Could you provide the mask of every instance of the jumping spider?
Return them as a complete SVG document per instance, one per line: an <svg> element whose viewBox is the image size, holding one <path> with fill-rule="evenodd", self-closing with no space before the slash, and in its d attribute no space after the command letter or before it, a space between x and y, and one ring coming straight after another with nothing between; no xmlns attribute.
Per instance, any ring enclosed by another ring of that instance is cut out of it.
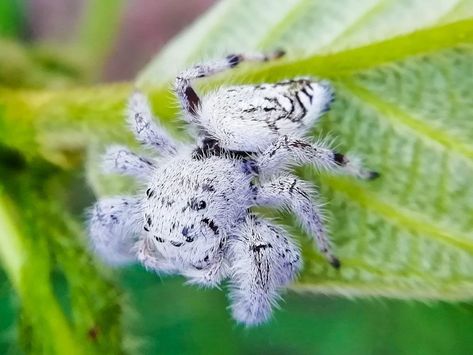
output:
<svg viewBox="0 0 473 355"><path fill-rule="evenodd" d="M223 59L198 65L182 72L176 77L175 88L185 119L194 130L196 144L178 143L154 120L147 100L143 94L135 92L129 100L128 122L138 141L159 153L160 158L144 158L123 147L110 147L104 157L105 170L137 177L145 186L141 194L100 199L91 209L89 229L92 244L105 261L117 265L139 260L146 268L162 273L177 273L186 276L191 283L206 286L218 286L226 277L230 279L230 298L233 317L239 322L249 325L262 323L268 319L277 300L279 291L293 281L301 268L302 262L299 248L285 230L252 212L253 205L291 209L303 228L314 240L331 265L338 269L340 263L331 251L320 208L315 201L311 185L289 173L294 165L308 164L325 169L341 169L360 178L369 179L378 175L364 169L321 143L311 142L304 137L320 116L328 110L334 96L328 82L301 78L266 84L223 87L201 99L190 84L194 79L207 77L234 67L244 61L267 61L283 56L282 50L267 55L230 55Z"/></svg>

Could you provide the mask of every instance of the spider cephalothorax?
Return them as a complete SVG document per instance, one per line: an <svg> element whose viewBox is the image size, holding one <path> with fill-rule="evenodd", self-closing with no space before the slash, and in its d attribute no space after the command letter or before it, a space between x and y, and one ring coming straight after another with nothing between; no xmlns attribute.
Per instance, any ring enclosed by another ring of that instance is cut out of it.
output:
<svg viewBox="0 0 473 355"><path fill-rule="evenodd" d="M104 156L106 170L134 176L144 184L143 192L135 195L100 199L91 210L89 228L91 240L97 251L106 261L117 265L139 260L146 268L163 273L179 273L189 278L191 283L213 287L229 277L232 314L236 320L248 325L260 323L268 319L280 291L297 276L302 264L299 248L282 228L252 212L251 207L260 206L291 209L303 228L315 241L319 249L333 266L339 268L340 262L332 253L320 210L310 185L291 174L289 169L295 165L309 164L326 169L341 169L360 178L371 178L377 175L363 169L323 144L311 142L303 137L328 108L334 97L330 85L326 82L302 78L267 84L223 87L203 98L198 96L190 84L193 79L206 77L232 67L245 60L264 61L282 56L280 50L270 55L231 55L222 60L199 65L185 71L177 77L175 89L188 123L196 127L196 145L178 143L154 120L145 96L137 92L132 95L129 102L128 121L138 141L159 153L159 157L143 158L123 147L111 147Z"/></svg>

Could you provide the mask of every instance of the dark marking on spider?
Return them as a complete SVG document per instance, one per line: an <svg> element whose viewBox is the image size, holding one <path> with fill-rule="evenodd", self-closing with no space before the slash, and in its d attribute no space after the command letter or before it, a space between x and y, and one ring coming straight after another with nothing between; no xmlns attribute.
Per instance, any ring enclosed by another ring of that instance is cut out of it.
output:
<svg viewBox="0 0 473 355"><path fill-rule="evenodd" d="M284 108L281 104L277 98L271 97L265 97L265 101L266 101L272 104L277 107L271 107L271 106L269 107L275 110L278 108L275 108L278 107L283 110L284 110ZM268 107L265 107L264 109L266 112L266 108L268 108Z"/></svg>
<svg viewBox="0 0 473 355"><path fill-rule="evenodd" d="M373 180L378 178L382 175L378 172L374 171L370 171L368 174L368 178L366 179L371 180Z"/></svg>
<svg viewBox="0 0 473 355"><path fill-rule="evenodd" d="M219 226L216 226L213 220L209 220L208 218L204 218L200 221L203 223L209 226L210 229L217 235L219 230L218 227Z"/></svg>
<svg viewBox="0 0 473 355"><path fill-rule="evenodd" d="M340 269L341 265L341 263L339 259L335 257L333 257L331 261L330 259L330 264L336 269Z"/></svg>
<svg viewBox="0 0 473 355"><path fill-rule="evenodd" d="M243 160L243 172L248 175L258 175L259 173L259 168L255 160L251 159L247 159L249 160Z"/></svg>
<svg viewBox="0 0 473 355"><path fill-rule="evenodd" d="M347 161L346 156L340 153L334 153L334 160L337 164L338 165L342 166L346 165Z"/></svg>
<svg viewBox="0 0 473 355"><path fill-rule="evenodd" d="M291 106L291 108L287 115L288 116L280 117L283 118L291 117L295 110L294 99L293 101L292 97L286 95L282 95L290 102ZM287 110L284 111L287 112Z"/></svg>
<svg viewBox="0 0 473 355"><path fill-rule="evenodd" d="M151 198L155 193L155 191L150 188L149 187L146 191L146 194L148 198Z"/></svg>
<svg viewBox="0 0 473 355"><path fill-rule="evenodd" d="M279 120L280 117L275 120L272 120L269 116L265 121L269 129L270 129L274 132L278 132L279 131L279 127L277 126L275 121Z"/></svg>
<svg viewBox="0 0 473 355"><path fill-rule="evenodd" d="M268 244L264 244L256 245L252 246L251 249L254 253L255 252L259 253L261 251L259 250L264 250L268 248L272 248L272 246L269 242Z"/></svg>
<svg viewBox="0 0 473 355"><path fill-rule="evenodd" d="M295 178L289 189L289 191L292 195L294 189L297 182L297 181Z"/></svg>
<svg viewBox="0 0 473 355"><path fill-rule="evenodd" d="M200 105L200 100L198 96L191 86L187 86L185 90L185 94L189 103L189 110L193 115L197 115L197 110Z"/></svg>
<svg viewBox="0 0 473 355"><path fill-rule="evenodd" d="M281 146L278 146L274 148L269 154L270 157L272 157L276 154L280 147Z"/></svg>
<svg viewBox="0 0 473 355"><path fill-rule="evenodd" d="M149 127L149 124L142 124L144 120L141 113L140 112L136 112L134 117L137 124L136 129L137 127L137 131L140 135L141 132Z"/></svg>
<svg viewBox="0 0 473 355"><path fill-rule="evenodd" d="M162 238L157 236L154 236L155 240L160 243L164 243L165 241L166 240Z"/></svg>
<svg viewBox="0 0 473 355"><path fill-rule="evenodd" d="M202 188L203 191L214 192L215 190L214 186L210 184L204 184L203 183Z"/></svg>
<svg viewBox="0 0 473 355"><path fill-rule="evenodd" d="M243 59L241 55L240 55L230 54L232 55L228 55L226 58L231 68L232 68L238 65L241 61Z"/></svg>
<svg viewBox="0 0 473 355"><path fill-rule="evenodd" d="M152 162L147 159L143 158L144 157L139 157L139 160L149 166L154 166Z"/></svg>
<svg viewBox="0 0 473 355"><path fill-rule="evenodd" d="M307 112L307 110L305 106L302 102L299 97L299 95L295 95L295 97L303 112L301 117L302 117L306 116Z"/></svg>
<svg viewBox="0 0 473 355"><path fill-rule="evenodd" d="M313 96L307 92L306 86L305 88L304 86L301 90L302 94L303 93L309 98L310 104L312 104L313 98Z"/></svg>
<svg viewBox="0 0 473 355"><path fill-rule="evenodd" d="M276 49L273 53L272 58L270 58L266 56L265 60L274 59L278 59L286 55L286 51L284 49L278 48L280 49Z"/></svg>
<svg viewBox="0 0 473 355"><path fill-rule="evenodd" d="M228 150L220 147L217 140L210 138L205 138L202 143L202 146L195 149L192 154L192 158L196 160L202 160L214 156L220 157L221 156L226 156L231 159L235 159L239 160L251 157L255 154L254 153L245 151Z"/></svg>
<svg viewBox="0 0 473 355"><path fill-rule="evenodd" d="M312 147L312 145L303 141L297 140L296 140L291 143L290 143L286 145L292 147L297 148L305 148Z"/></svg>
<svg viewBox="0 0 473 355"><path fill-rule="evenodd" d="M190 202L190 208L193 210L198 211L206 208L207 204L206 205L206 201L202 200L198 200L194 198L192 198Z"/></svg>

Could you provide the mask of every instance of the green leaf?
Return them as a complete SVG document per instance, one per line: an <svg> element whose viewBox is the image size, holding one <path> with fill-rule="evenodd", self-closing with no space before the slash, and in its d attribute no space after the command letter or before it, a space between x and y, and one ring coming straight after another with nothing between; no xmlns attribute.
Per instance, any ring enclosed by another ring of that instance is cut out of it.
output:
<svg viewBox="0 0 473 355"><path fill-rule="evenodd" d="M212 82L212 86L230 83L269 82L295 76L308 75L332 79L338 98L331 112L315 130L315 134L330 134L336 138L341 148L365 158L366 165L381 172L382 178L372 182L361 182L352 178L326 175L318 176L308 168L300 173L320 186L329 211L331 236L343 265L340 271L330 268L308 242L304 241L305 269L295 289L353 296L379 295L415 299L465 300L473 297L473 123L473 77L473 1L447 0L433 3L427 0L403 1L352 0L334 1L263 1L236 0L221 2L162 51L139 76L138 84L144 88L166 87L179 70L203 58L220 57L231 52L285 48L288 57L274 64L248 65ZM168 99L158 90L154 97L164 107Z"/></svg>

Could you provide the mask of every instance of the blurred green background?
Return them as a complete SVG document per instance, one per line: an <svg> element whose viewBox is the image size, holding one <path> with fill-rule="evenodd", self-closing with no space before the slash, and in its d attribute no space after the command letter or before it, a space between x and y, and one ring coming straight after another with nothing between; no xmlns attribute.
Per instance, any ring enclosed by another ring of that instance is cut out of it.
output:
<svg viewBox="0 0 473 355"><path fill-rule="evenodd" d="M159 277L137 266L111 273L105 269L104 273L117 282L124 299L124 332L128 334L126 344L129 351L148 354L473 354L473 306L466 304L425 303L374 299L354 300L288 292L282 305L271 322L258 328L246 329L236 325L229 315L225 292L186 286L180 277ZM43 74L35 76L27 75L18 61L18 77L11 78L11 71L0 77L0 85L8 87L67 87L73 83L109 82L133 79L139 69L143 67L164 43L213 3L209 1L138 0L113 4L114 9L105 24L94 22L94 18L81 21L79 16L86 1L72 0L0 0L0 63L11 63L16 57L26 61ZM0 271L0 354L21 354L24 348L18 345L19 324L21 320L20 303L5 274ZM95 200L87 185L82 172L72 171L66 177L71 208L79 214ZM88 48L100 58L93 69L67 49L69 39L77 35L89 44ZM16 160L15 154L0 145L3 152L0 158L2 180L11 180ZM53 274L54 291L64 308L68 310L67 287L62 276ZM101 34L87 33L102 26L111 26Z"/></svg>
<svg viewBox="0 0 473 355"><path fill-rule="evenodd" d="M224 292L217 290L203 290L184 285L181 278L160 278L137 267L119 273L120 286L126 293L129 306L125 319L125 327L133 336L130 346L143 354L358 354L471 354L473 350L472 333L473 319L471 307L454 305L408 303L400 301L374 300L353 300L289 293L271 322L258 328L245 329L236 325L225 308L228 304ZM17 302L2 274L0 320L1 333L0 344L0 354L16 354L19 350L15 343L15 329Z"/></svg>

